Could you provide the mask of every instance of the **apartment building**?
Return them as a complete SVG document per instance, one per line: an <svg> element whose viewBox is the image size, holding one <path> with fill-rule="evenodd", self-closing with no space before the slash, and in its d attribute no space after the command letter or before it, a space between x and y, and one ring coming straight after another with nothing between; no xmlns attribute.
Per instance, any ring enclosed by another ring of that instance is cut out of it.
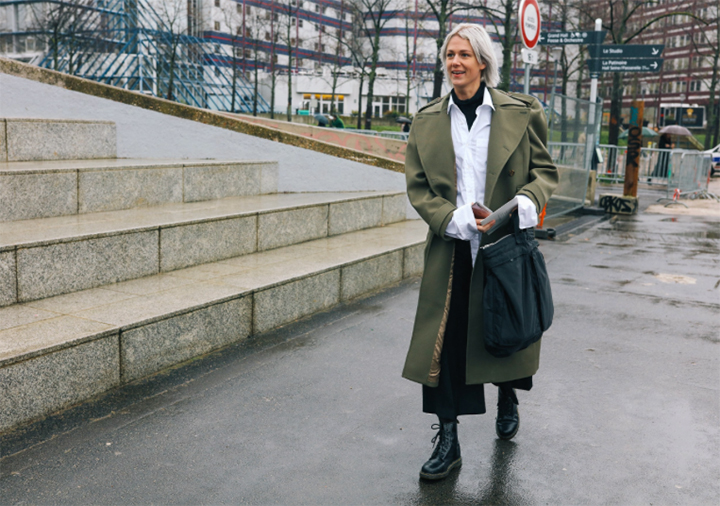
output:
<svg viewBox="0 0 720 506"><path fill-rule="evenodd" d="M682 124L690 128L702 128L706 124L713 68L713 54L718 45L718 0L682 1L660 0L641 7L631 19L627 33L631 33L654 19L665 15L629 43L634 44L661 44L665 46L662 56L665 60L661 69L658 73L623 73L623 110L628 109L634 99L645 99L645 118L651 125ZM603 74L599 82L599 95L604 101L604 108L609 110L612 84L612 74ZM609 20L609 14L601 10L602 2L592 2L597 5L600 15L605 21ZM717 109L720 90L715 89L715 105ZM704 20L707 24L699 23L690 13ZM605 44L612 44L609 34L605 40ZM588 78L583 85L588 89L590 83Z"/></svg>

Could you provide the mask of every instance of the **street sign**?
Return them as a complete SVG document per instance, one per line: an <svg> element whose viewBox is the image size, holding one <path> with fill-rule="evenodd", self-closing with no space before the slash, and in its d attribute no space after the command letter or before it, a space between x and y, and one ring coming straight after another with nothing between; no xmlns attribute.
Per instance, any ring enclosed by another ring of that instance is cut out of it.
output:
<svg viewBox="0 0 720 506"><path fill-rule="evenodd" d="M540 34L541 23L539 6L537 0L521 0L519 6L519 15L521 35L523 43L528 49L532 49L537 45Z"/></svg>
<svg viewBox="0 0 720 506"><path fill-rule="evenodd" d="M592 58L659 58L664 49L664 45L633 45L625 44L623 45L590 45L588 49Z"/></svg>
<svg viewBox="0 0 720 506"><path fill-rule="evenodd" d="M564 32L546 32L541 34L538 43L540 45L576 45L599 44L603 41L607 33L606 29L598 31L586 31Z"/></svg>
<svg viewBox="0 0 720 506"><path fill-rule="evenodd" d="M662 66L664 60L661 58L599 58L586 60L591 74L595 74L599 72L659 72Z"/></svg>
<svg viewBox="0 0 720 506"><path fill-rule="evenodd" d="M539 61L539 53L533 50L522 48L521 53L523 63L534 65L537 65Z"/></svg>

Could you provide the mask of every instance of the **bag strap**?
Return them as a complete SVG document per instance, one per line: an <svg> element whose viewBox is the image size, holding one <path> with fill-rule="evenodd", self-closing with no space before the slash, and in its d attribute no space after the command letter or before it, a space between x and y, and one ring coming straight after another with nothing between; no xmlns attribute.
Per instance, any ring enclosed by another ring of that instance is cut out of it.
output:
<svg viewBox="0 0 720 506"><path fill-rule="evenodd" d="M516 209L513 213L511 219L513 223L514 233L515 238L517 245L525 241L523 236L523 232L519 226L519 209Z"/></svg>
<svg viewBox="0 0 720 506"><path fill-rule="evenodd" d="M517 244L526 243L530 243L534 238L534 232L532 228L528 229L521 230L519 224L519 211L516 209L513 213L511 219L513 223L514 233L515 239Z"/></svg>

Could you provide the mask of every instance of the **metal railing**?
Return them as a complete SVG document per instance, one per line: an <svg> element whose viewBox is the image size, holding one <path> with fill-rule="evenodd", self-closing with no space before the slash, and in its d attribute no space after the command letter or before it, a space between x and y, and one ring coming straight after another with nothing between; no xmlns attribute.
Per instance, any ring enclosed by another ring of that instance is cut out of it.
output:
<svg viewBox="0 0 720 506"><path fill-rule="evenodd" d="M691 196L697 194L707 194L712 160L710 155L703 152L686 150L673 150L669 159L668 180L666 194L666 199L671 199L675 192L682 196Z"/></svg>
<svg viewBox="0 0 720 506"><path fill-rule="evenodd" d="M639 180L653 184L667 184L672 150L649 148L641 148L639 171ZM624 182L627 151L627 146L599 145L598 149L601 155L597 168L597 181L617 183Z"/></svg>
<svg viewBox="0 0 720 506"><path fill-rule="evenodd" d="M697 151L676 149L672 150L649 148L641 148L639 172L638 180L649 184L666 185L666 197L670 198L677 189L682 194L707 191L711 162L710 155ZM602 156L598 163L597 180L601 182L620 183L624 182L627 151L627 147L608 145L600 145L598 148Z"/></svg>
<svg viewBox="0 0 720 506"><path fill-rule="evenodd" d="M360 129L345 128L344 131L351 133L357 133L366 135L375 136L394 139L403 141L407 142L409 133L392 131L380 131Z"/></svg>

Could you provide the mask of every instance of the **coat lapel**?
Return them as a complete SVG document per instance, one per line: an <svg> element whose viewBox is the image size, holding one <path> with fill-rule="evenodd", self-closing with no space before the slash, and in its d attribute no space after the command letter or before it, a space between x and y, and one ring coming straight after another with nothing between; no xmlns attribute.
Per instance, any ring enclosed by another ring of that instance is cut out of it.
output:
<svg viewBox="0 0 720 506"><path fill-rule="evenodd" d="M489 89L495 108L492 116L487 165L486 180L485 202L489 202L495 185L502 170L511 155L519 143L526 131L529 120L528 108L523 103L512 98L505 94L493 89Z"/></svg>
<svg viewBox="0 0 720 506"><path fill-rule="evenodd" d="M455 155L453 147L450 118L447 112L449 93L441 101L427 109L422 114L418 115L416 123L413 127L416 131L416 139L423 139L417 145L418 152L427 175L431 179L441 178L451 182L455 182ZM442 196L454 201L455 196Z"/></svg>

